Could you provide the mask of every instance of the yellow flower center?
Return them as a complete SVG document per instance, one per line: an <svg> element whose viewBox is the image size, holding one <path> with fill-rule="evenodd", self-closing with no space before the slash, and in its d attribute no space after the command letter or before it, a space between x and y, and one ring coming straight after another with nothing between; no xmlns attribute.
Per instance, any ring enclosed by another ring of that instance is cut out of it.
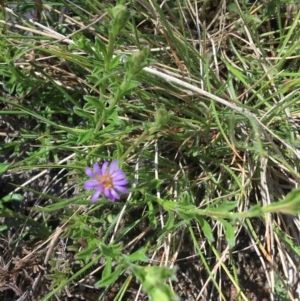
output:
<svg viewBox="0 0 300 301"><path fill-rule="evenodd" d="M96 179L99 183L100 185L104 187L104 189L109 189L113 187L113 182L112 177L108 174L107 174L103 176L96 175Z"/></svg>

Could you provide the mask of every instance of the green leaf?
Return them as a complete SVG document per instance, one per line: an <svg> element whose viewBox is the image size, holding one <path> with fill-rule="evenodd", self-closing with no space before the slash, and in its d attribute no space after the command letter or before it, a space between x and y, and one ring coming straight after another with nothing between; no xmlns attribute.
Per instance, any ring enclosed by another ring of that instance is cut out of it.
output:
<svg viewBox="0 0 300 301"><path fill-rule="evenodd" d="M141 283L144 291L146 291L150 296L150 300L156 301L160 301L164 300L168 301L173 300L178 300L177 296L174 293L171 289L165 282L167 280L172 280L177 278L175 276L176 272L176 268L161 267L153 266L143 267L135 265L131 268L134 274Z"/></svg>
<svg viewBox="0 0 300 301"><path fill-rule="evenodd" d="M176 268L163 267L155 266L151 266L143 267L135 265L134 267L133 265L133 271L136 276L142 284L145 289L147 290L154 287L157 287L158 284L161 284L164 280L171 279L176 279L175 275L176 271Z"/></svg>
<svg viewBox="0 0 300 301"><path fill-rule="evenodd" d="M173 201L169 201L161 199L157 199L156 201L164 208L164 210L168 211L177 209L178 205L177 203Z"/></svg>
<svg viewBox="0 0 300 301"><path fill-rule="evenodd" d="M265 206L261 208L262 212L267 213L278 213L291 214L291 215L300 213L300 188L296 188L298 189L295 189L287 195L285 199Z"/></svg>
<svg viewBox="0 0 300 301"><path fill-rule="evenodd" d="M105 109L105 105L99 98L99 97L92 96L88 95L85 95L84 98L87 102L87 103L84 107L86 110L98 108L98 109L103 110Z"/></svg>
<svg viewBox="0 0 300 301"><path fill-rule="evenodd" d="M235 3L230 3L227 7L228 12L240 13L239 12L238 8Z"/></svg>
<svg viewBox="0 0 300 301"><path fill-rule="evenodd" d="M214 241L214 236L213 238L212 230L208 222L203 218L199 216L196 216L196 218L198 221L203 232L203 233L208 240L212 242Z"/></svg>
<svg viewBox="0 0 300 301"><path fill-rule="evenodd" d="M8 169L10 165L9 163L0 163L0 175L6 172Z"/></svg>
<svg viewBox="0 0 300 301"><path fill-rule="evenodd" d="M125 96L124 95L129 93L134 89L140 86L141 84L141 83L137 81L131 80L131 81L127 82L129 81L124 81L121 86L118 92L119 93L119 97Z"/></svg>
<svg viewBox="0 0 300 301"><path fill-rule="evenodd" d="M167 284L161 284L159 288L154 288L150 290L149 291L150 300L153 301L168 301L172 300L173 301L180 300L174 293L171 289Z"/></svg>
<svg viewBox="0 0 300 301"><path fill-rule="evenodd" d="M107 47L105 43L99 38L98 37L97 35L95 39L95 45L96 53L97 57L99 52L102 53L103 56L106 61L107 58L107 50L106 46Z"/></svg>
<svg viewBox="0 0 300 301"><path fill-rule="evenodd" d="M52 212L56 211L60 209L66 208L68 205L76 203L77 204L84 204L82 205L90 204L90 201L82 201L82 197L78 197L66 200L60 201L60 199L52 196L53 200L57 201L56 202L50 205L42 207L33 207L32 209L33 211L42 212ZM49 197L50 199L50 196Z"/></svg>
<svg viewBox="0 0 300 301"><path fill-rule="evenodd" d="M237 201L231 201L233 202L228 201L224 201L221 205L218 206L218 208L213 209L217 212L221 211L224 212L229 212L236 208L237 206Z"/></svg>
<svg viewBox="0 0 300 301"><path fill-rule="evenodd" d="M106 257L106 262L102 275L102 279L109 279L110 275L111 275L112 263L112 258L110 257Z"/></svg>
<svg viewBox="0 0 300 301"><path fill-rule="evenodd" d="M4 202L15 201L20 201L20 202L24 200L24 197L20 194L15 193L7 195L6 196L2 198L3 203Z"/></svg>
<svg viewBox="0 0 300 301"><path fill-rule="evenodd" d="M93 129L88 129L90 130L87 130L82 133L80 133L78 140L78 144L84 144L84 142L85 142L90 139L91 139L91 138L93 134Z"/></svg>
<svg viewBox="0 0 300 301"><path fill-rule="evenodd" d="M228 221L221 219L219 219L223 226L225 231L225 236L228 244L230 248L233 248L235 245L235 232L234 228Z"/></svg>
<svg viewBox="0 0 300 301"><path fill-rule="evenodd" d="M117 149L114 153L114 158L120 158L124 152L124 149L122 143L121 143L117 141L115 143Z"/></svg>
<svg viewBox="0 0 300 301"><path fill-rule="evenodd" d="M144 262L148 262L149 260L147 256L145 254L145 249L141 249L137 250L137 251L133 253L128 256L127 255L127 259L131 262L140 261Z"/></svg>
<svg viewBox="0 0 300 301"><path fill-rule="evenodd" d="M95 284L95 288L100 288L108 286L117 280L117 278L121 275L122 271L122 269L121 267L117 267L115 271L111 273L106 277L104 277L99 281Z"/></svg>
<svg viewBox="0 0 300 301"><path fill-rule="evenodd" d="M74 111L78 116L83 117L83 118L91 121L93 120L93 116L89 113L80 108L76 107L74 107Z"/></svg>
<svg viewBox="0 0 300 301"><path fill-rule="evenodd" d="M110 71L111 70L117 67L120 63L122 55L116 55L111 61L109 67Z"/></svg>
<svg viewBox="0 0 300 301"><path fill-rule="evenodd" d="M92 256L95 252L97 250L97 246L93 245L95 244L90 244L87 248L82 251L80 251L80 252L76 254L76 258L79 259L86 261L84 262L89 262Z"/></svg>
<svg viewBox="0 0 300 301"><path fill-rule="evenodd" d="M69 45L69 48L72 49L76 49L77 47L81 50L83 50L92 55L93 55L95 51L94 50L92 47L91 41L83 35L79 34L74 34L72 37L74 43Z"/></svg>
<svg viewBox="0 0 300 301"><path fill-rule="evenodd" d="M300 248L296 245L294 241L288 237L284 231L282 231L278 228L274 226L273 227L274 230L280 238L300 259Z"/></svg>
<svg viewBox="0 0 300 301"><path fill-rule="evenodd" d="M148 208L148 217L150 222L153 229L156 229L158 224L158 219L157 219L155 207L154 207L152 202L150 201L151 202L147 202Z"/></svg>
<svg viewBox="0 0 300 301"><path fill-rule="evenodd" d="M169 212L168 214L168 218L164 228L168 231L169 231L173 228L175 219L173 212Z"/></svg>
<svg viewBox="0 0 300 301"><path fill-rule="evenodd" d="M154 113L155 123L158 129L163 128L170 123L170 117L174 114L170 111L166 110L165 106L163 105L161 105L161 106L157 108L155 114Z"/></svg>
<svg viewBox="0 0 300 301"><path fill-rule="evenodd" d="M24 226L25 221L28 225L32 226L31 231L32 232L33 232L38 236L44 239L46 239L49 237L50 233L49 229L44 226L38 222L37 222L33 219L29 218L29 217L12 211L5 208L2 208L0 212L0 217L13 218L15 218L21 225L21 222Z"/></svg>
<svg viewBox="0 0 300 301"><path fill-rule="evenodd" d="M110 245L106 245L102 243L100 245L100 249L104 256L108 257L112 257L114 258L121 255L122 245L120 244Z"/></svg>
<svg viewBox="0 0 300 301"><path fill-rule="evenodd" d="M189 211L187 212L183 210L177 210L177 214L183 219L188 221L189 220L196 218L196 216L197 216L195 212Z"/></svg>

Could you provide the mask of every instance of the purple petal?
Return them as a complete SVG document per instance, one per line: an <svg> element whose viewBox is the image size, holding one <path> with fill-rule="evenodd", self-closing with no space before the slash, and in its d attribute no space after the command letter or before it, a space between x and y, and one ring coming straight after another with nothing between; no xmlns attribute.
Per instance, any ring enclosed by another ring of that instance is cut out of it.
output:
<svg viewBox="0 0 300 301"><path fill-rule="evenodd" d="M115 201L115 199L119 200L120 199L120 195L112 188L110 190L110 194L114 199Z"/></svg>
<svg viewBox="0 0 300 301"><path fill-rule="evenodd" d="M113 202L116 200L114 199L120 199L120 197L116 192L116 191L111 188L112 189L108 189L104 191L105 196Z"/></svg>
<svg viewBox="0 0 300 301"><path fill-rule="evenodd" d="M111 201L114 202L117 198L117 200L121 198L120 197L116 192L116 191L112 189L109 189L104 192L104 193L107 198Z"/></svg>
<svg viewBox="0 0 300 301"><path fill-rule="evenodd" d="M123 186L114 186L114 190L115 188L116 190L121 192L122 193L128 193L129 192L128 188L127 188Z"/></svg>
<svg viewBox="0 0 300 301"><path fill-rule="evenodd" d="M99 174L104 175L106 174L106 172L107 168L109 164L108 162L104 162L102 166L102 170L101 168L102 173Z"/></svg>
<svg viewBox="0 0 300 301"><path fill-rule="evenodd" d="M129 183L130 182L126 179L121 179L123 180L113 180L113 186L125 185Z"/></svg>
<svg viewBox="0 0 300 301"><path fill-rule="evenodd" d="M88 190L98 187L96 186L99 186L99 182L95 180L87 180L89 181L85 181L84 183L84 187L87 191Z"/></svg>
<svg viewBox="0 0 300 301"><path fill-rule="evenodd" d="M126 178L126 176L122 170L118 170L116 171L111 174L111 177L115 180L120 180Z"/></svg>
<svg viewBox="0 0 300 301"><path fill-rule="evenodd" d="M118 160L113 160L111 164L109 169L109 173L112 174L114 172L118 165Z"/></svg>
<svg viewBox="0 0 300 301"><path fill-rule="evenodd" d="M115 198L110 194L107 198L112 202L116 201L115 200Z"/></svg>
<svg viewBox="0 0 300 301"><path fill-rule="evenodd" d="M94 170L97 175L101 175L101 170L98 163L95 163L94 166Z"/></svg>
<svg viewBox="0 0 300 301"><path fill-rule="evenodd" d="M110 200L111 198L110 189L105 189L104 192L105 197L109 198Z"/></svg>
<svg viewBox="0 0 300 301"><path fill-rule="evenodd" d="M97 189L96 191L91 198L91 202L94 202L92 203L96 202L102 192L102 189Z"/></svg>
<svg viewBox="0 0 300 301"><path fill-rule="evenodd" d="M91 169L88 167L85 168L85 173L88 177L93 178L95 178L95 176Z"/></svg>

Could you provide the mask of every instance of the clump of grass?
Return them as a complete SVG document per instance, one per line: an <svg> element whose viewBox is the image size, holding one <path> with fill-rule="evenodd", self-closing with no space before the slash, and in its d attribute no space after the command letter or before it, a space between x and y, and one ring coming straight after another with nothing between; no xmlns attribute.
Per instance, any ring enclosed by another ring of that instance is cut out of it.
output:
<svg viewBox="0 0 300 301"><path fill-rule="evenodd" d="M55 295L72 294L92 275L94 300L176 300L180 297L184 300L260 300L264 298L294 300L299 292L296 268L299 254L299 232L298 117L298 72L297 57L300 15L291 3L270 3L240 4L236 1L196 3L196 9L187 1L158 4L154 1L143 0L113 4L87 1L40 3L33 7L37 22L9 10L2 8L0 55L2 136L1 155L2 194L0 205L2 250L3 298L10 300L27 296L39 300L54 300ZM92 193L83 189L86 178L84 167L117 159L130 184L129 193L112 203L103 193L95 204L90 201Z"/></svg>

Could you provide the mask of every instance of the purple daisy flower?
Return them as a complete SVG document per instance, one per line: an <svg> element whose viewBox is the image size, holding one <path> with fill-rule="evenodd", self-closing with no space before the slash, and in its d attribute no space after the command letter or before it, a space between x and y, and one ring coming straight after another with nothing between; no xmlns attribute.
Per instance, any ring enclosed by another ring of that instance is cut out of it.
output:
<svg viewBox="0 0 300 301"><path fill-rule="evenodd" d="M128 189L124 186L129 183L123 171L117 169L118 164L118 160L113 160L108 168L109 162L104 162L101 168L98 163L94 163L94 172L88 167L85 168L85 174L92 179L84 182L84 186L85 190L96 189L96 190L91 199L94 204L101 194L103 194L113 202L120 199L119 193L128 193Z"/></svg>

